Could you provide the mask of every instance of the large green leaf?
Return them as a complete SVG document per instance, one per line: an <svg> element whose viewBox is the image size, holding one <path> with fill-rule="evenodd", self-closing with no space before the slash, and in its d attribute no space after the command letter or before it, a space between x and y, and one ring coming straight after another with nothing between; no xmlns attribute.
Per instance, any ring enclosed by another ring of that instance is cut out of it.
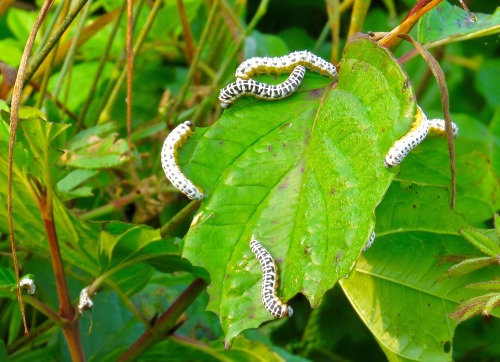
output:
<svg viewBox="0 0 500 362"><path fill-rule="evenodd" d="M180 362L188 360L196 361L213 362L224 360L225 361L264 361L268 362L275 361L305 362L309 360L294 356L281 349L275 347L273 348L262 342L249 340L242 337L236 339L234 344L230 351L226 351L220 342L208 344L199 343L199 342L194 343L188 340L174 337L166 340L155 346L149 349L144 353L143 358L147 360L163 360L167 354L170 362L178 361Z"/></svg>
<svg viewBox="0 0 500 362"><path fill-rule="evenodd" d="M464 10L457 6L453 6L448 1L444 1L422 17L418 24L418 40L422 43L430 43L429 46L433 47L464 40L499 33L500 31L500 11L498 7L494 14L485 14L475 13L477 20L473 23L468 15Z"/></svg>
<svg viewBox="0 0 500 362"><path fill-rule="evenodd" d="M404 181L394 182L377 210L377 239L374 245L357 264L355 273L348 279L341 282L346 294L360 316L379 342L390 360L451 361L453 333L457 323L449 317L461 301L482 294L480 292L464 288L465 284L483 281L493 277L494 270L482 270L457 278L444 278L451 264L443 262L465 255L478 254L458 233L469 224L449 208L449 193L445 187L429 184L429 180L421 183ZM427 173L421 169L417 177ZM434 180L439 180L440 175L436 175Z"/></svg>
<svg viewBox="0 0 500 362"><path fill-rule="evenodd" d="M396 139L406 133L412 121L415 107L413 89L397 62L387 51L366 38L359 38L346 46L337 83L330 85L327 79L308 74L298 93L283 101L268 103L261 101L240 99L208 130L199 130L180 153L181 164L187 174L204 189L206 196L196 222L186 236L183 255L195 265L205 268L210 274L211 284L208 289L211 298L208 308L218 314L229 342L243 329L255 327L272 317L261 304L260 288L261 276L260 266L249 248L251 234L255 235L277 260L281 278L280 293L286 301L299 292L306 295L313 307L318 305L324 293L350 272L374 228L374 211L394 176L383 165L384 156Z"/></svg>

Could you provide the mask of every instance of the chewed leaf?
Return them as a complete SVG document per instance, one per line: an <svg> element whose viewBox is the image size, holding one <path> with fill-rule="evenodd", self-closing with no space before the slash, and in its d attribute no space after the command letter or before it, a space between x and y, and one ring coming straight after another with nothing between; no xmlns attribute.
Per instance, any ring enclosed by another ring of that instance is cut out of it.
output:
<svg viewBox="0 0 500 362"><path fill-rule="evenodd" d="M180 163L187 176L204 190L206 196L200 209L201 215L186 237L182 255L195 265L208 270L211 280L209 309L218 314L229 342L244 329L256 327L261 323L272 318L261 303L261 272L259 263L250 249L250 239L253 234L276 260L279 277L278 293L285 302L298 293L303 293L314 307L318 305L325 292L334 286L339 279L349 274L374 228L374 211L393 179L393 174L384 167L384 156L395 141L409 130L415 108L413 89L396 60L384 49L364 37L347 44L337 83L330 84L331 80L307 72L303 85L289 98L276 103L241 98L209 129L197 131L179 153ZM309 82L320 80L321 88L309 89Z"/></svg>
<svg viewBox="0 0 500 362"><path fill-rule="evenodd" d="M122 139L117 139L117 134L112 132L115 126L109 123L102 125L96 126L85 130L79 133L74 139L70 146L61 158L62 163L69 166L86 169L98 169L114 167L121 165L129 160L127 142Z"/></svg>

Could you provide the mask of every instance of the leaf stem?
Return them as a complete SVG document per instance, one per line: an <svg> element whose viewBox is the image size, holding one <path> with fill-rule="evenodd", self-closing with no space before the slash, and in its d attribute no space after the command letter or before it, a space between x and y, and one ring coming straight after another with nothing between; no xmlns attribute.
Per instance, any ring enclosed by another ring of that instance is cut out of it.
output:
<svg viewBox="0 0 500 362"><path fill-rule="evenodd" d="M155 343L171 333L171 329L175 326L179 318L205 288L208 284L200 278L196 278L176 300L172 304L169 309L164 312L149 329L145 331L141 337L128 349L118 358L118 362L131 361L135 361L144 351Z"/></svg>
<svg viewBox="0 0 500 362"><path fill-rule="evenodd" d="M198 200L193 200L181 210L164 225L160 228L160 234L162 238L166 237L169 233L183 221L187 218L187 216L199 207L200 201Z"/></svg>
<svg viewBox="0 0 500 362"><path fill-rule="evenodd" d="M133 191L133 192L119 199L113 201L107 204L97 208L91 210L86 213L78 216L82 220L91 220L113 212L121 210L122 208L140 198L143 197L142 193L138 193L137 191Z"/></svg>

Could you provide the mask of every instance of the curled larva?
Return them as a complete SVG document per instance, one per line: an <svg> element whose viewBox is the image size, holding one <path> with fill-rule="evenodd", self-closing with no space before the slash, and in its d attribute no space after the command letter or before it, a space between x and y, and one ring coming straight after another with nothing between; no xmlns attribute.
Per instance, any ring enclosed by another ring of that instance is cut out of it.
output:
<svg viewBox="0 0 500 362"><path fill-rule="evenodd" d="M222 109L230 107L235 100L243 95L247 95L266 100L275 100L284 98L292 94L300 85L304 77L306 71L305 67L298 65L285 81L276 85L271 85L255 81L256 80L243 80L239 78L234 82L220 90L219 100L220 100Z"/></svg>
<svg viewBox="0 0 500 362"><path fill-rule="evenodd" d="M264 74L289 72L297 66L300 65L304 66L309 69L316 71L323 75L333 78L337 75L337 71L334 65L315 55L308 51L296 51L287 55L279 57L254 57L246 60L237 68L235 76L242 79L248 79L257 74Z"/></svg>
<svg viewBox="0 0 500 362"><path fill-rule="evenodd" d="M20 287L24 287L28 294L32 295L35 294L36 288L36 286L34 280L28 277L25 277L21 279L19 283Z"/></svg>
<svg viewBox="0 0 500 362"><path fill-rule="evenodd" d="M261 291L262 295L262 301L265 307L270 313L276 317L293 316L293 308L285 304L278 298L277 293L278 284L277 279L277 267L275 261L266 249L252 236L250 244L251 249L259 261L263 272L262 289Z"/></svg>
<svg viewBox="0 0 500 362"><path fill-rule="evenodd" d="M407 156L409 152L419 144L429 133L436 134L446 134L445 123L444 119L434 119L428 120L421 108L417 105L417 112L412 127L408 133L394 144L385 157L384 164L387 168L396 166ZM452 122L452 130L455 137L458 135L458 126Z"/></svg>
<svg viewBox="0 0 500 362"><path fill-rule="evenodd" d="M397 166L408 154L408 153L425 139L428 133L428 128L427 119L421 108L417 104L417 112L412 127L408 133L400 139L395 142L385 157L384 164L387 168Z"/></svg>
<svg viewBox="0 0 500 362"><path fill-rule="evenodd" d="M445 124L445 120L441 119L431 119L427 121L429 132L429 133L438 134L446 134ZM458 130L459 132L458 126L453 122L451 123L452 127L453 135L456 137L458 134Z"/></svg>
<svg viewBox="0 0 500 362"><path fill-rule="evenodd" d="M190 121L186 121L175 128L165 139L161 153L161 163L166 176L173 186L179 190L189 198L195 200L199 200L203 198L203 194L181 171L177 163L177 150L194 131L194 124Z"/></svg>

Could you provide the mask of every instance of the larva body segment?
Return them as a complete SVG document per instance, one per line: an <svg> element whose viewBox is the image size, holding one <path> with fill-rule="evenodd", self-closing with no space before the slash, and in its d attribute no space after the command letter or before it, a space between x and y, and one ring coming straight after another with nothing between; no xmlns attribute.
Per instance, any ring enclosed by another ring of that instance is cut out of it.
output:
<svg viewBox="0 0 500 362"><path fill-rule="evenodd" d="M271 85L255 81L254 79L244 80L239 78L234 82L223 88L220 92L219 98L222 108L229 108L235 100L243 95L247 95L266 100L275 100L285 98L292 94L300 85L304 77L306 71L305 67L298 65L285 81L276 85Z"/></svg>
<svg viewBox="0 0 500 362"><path fill-rule="evenodd" d="M362 252L364 252L369 249L372 245L375 239L376 235L375 231L373 231L368 241L365 245L363 249L362 248Z"/></svg>
<svg viewBox="0 0 500 362"><path fill-rule="evenodd" d="M385 156L384 165L388 168L397 166L408 154L413 149L423 141L428 133L428 128L427 119L421 108L417 104L417 112L415 116L415 120L412 125L412 127L408 133L400 139L396 141L389 151Z"/></svg>
<svg viewBox="0 0 500 362"><path fill-rule="evenodd" d="M263 274L262 287L261 294L262 292L262 301L265 307L273 316L278 317L293 316L293 309L289 306L285 304L278 298L277 294L278 282L277 267L275 261L266 249L253 236L250 243L252 251L258 259L262 269Z"/></svg>
<svg viewBox="0 0 500 362"><path fill-rule="evenodd" d="M296 51L287 55L279 57L254 57L246 60L237 68L235 76L242 79L250 79L253 75L260 74L264 74L288 72L292 71L296 66L301 65L307 68L318 72L323 75L333 78L337 75L337 71L334 65L315 55L308 51Z"/></svg>
<svg viewBox="0 0 500 362"><path fill-rule="evenodd" d="M161 153L161 159L162 167L168 180L179 190L190 199L195 200L199 200L203 198L203 194L181 171L177 163L177 151L187 139L194 131L194 124L190 121L186 121L175 128L167 137L164 142Z"/></svg>
<svg viewBox="0 0 500 362"><path fill-rule="evenodd" d="M446 134L445 124L445 120L441 119L431 119L427 121L428 125L429 133L438 134L438 135L442 134ZM453 121L452 124L452 128L453 134L455 137L458 135L458 131L459 131L458 127Z"/></svg>

